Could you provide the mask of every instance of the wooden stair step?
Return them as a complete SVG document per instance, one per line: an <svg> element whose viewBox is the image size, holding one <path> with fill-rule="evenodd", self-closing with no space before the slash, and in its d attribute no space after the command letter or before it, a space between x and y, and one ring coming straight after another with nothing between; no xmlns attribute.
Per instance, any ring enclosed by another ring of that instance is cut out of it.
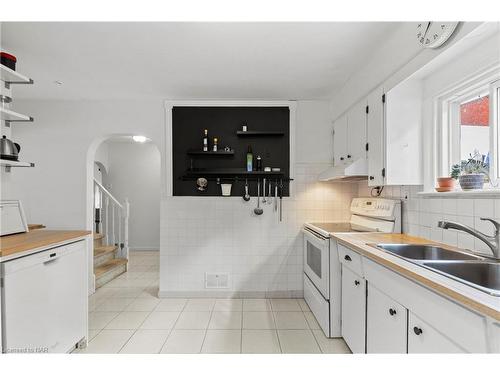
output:
<svg viewBox="0 0 500 375"><path fill-rule="evenodd" d="M98 240L104 238L104 234L98 233L93 233L93 238L94 240Z"/></svg>
<svg viewBox="0 0 500 375"><path fill-rule="evenodd" d="M128 261L127 259L120 258L117 258L110 260L95 268L94 273L95 273L95 277L98 278L117 267L119 267L123 265L126 265Z"/></svg>
<svg viewBox="0 0 500 375"><path fill-rule="evenodd" d="M102 256L103 255L114 252L117 248L117 246L111 245L109 246L102 246L94 247L94 257Z"/></svg>

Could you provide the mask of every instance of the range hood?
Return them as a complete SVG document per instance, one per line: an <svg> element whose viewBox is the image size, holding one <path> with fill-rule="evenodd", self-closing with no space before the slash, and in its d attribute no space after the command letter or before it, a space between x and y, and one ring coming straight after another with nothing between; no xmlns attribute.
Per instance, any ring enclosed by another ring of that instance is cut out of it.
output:
<svg viewBox="0 0 500 375"><path fill-rule="evenodd" d="M322 181L343 180L344 181L355 181L366 180L368 176L368 164L366 158L361 158L356 160L351 163L342 164L335 166L331 167L323 172L319 176L319 180Z"/></svg>

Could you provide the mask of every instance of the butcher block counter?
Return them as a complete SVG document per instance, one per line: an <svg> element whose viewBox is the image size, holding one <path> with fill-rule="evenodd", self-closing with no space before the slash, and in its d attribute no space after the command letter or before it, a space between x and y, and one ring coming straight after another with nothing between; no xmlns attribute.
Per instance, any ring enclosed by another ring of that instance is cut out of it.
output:
<svg viewBox="0 0 500 375"><path fill-rule="evenodd" d="M461 249L450 246L422 238L401 234L365 233L332 233L332 235L340 244L344 245L365 257L431 290L475 311L500 321L500 297L494 296L488 294L410 262L400 258L376 247L376 244L432 244L450 250L456 251Z"/></svg>
<svg viewBox="0 0 500 375"><path fill-rule="evenodd" d="M10 260L50 248L60 246L83 239L92 233L90 231L78 230L52 230L39 229L28 232L0 237L0 262Z"/></svg>

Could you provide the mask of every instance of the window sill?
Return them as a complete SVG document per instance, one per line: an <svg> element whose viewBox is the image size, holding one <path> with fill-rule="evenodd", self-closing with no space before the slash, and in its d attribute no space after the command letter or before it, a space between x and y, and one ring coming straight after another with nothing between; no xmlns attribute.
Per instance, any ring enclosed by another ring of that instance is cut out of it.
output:
<svg viewBox="0 0 500 375"><path fill-rule="evenodd" d="M457 198L461 198L465 199L470 198L500 198L500 189L496 188L496 189L471 190L469 191L457 190L449 192L445 192L427 191L417 193L418 196L424 198L451 198L449 199Z"/></svg>

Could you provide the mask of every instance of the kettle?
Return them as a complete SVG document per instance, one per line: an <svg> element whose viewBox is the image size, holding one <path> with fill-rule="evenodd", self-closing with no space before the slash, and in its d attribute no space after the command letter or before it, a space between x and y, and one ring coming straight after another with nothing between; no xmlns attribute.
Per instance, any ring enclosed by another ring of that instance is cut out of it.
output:
<svg viewBox="0 0 500 375"><path fill-rule="evenodd" d="M18 154L19 153L21 148L19 144L13 142L4 135L0 140L0 154L1 154L0 158L2 159L18 161Z"/></svg>

